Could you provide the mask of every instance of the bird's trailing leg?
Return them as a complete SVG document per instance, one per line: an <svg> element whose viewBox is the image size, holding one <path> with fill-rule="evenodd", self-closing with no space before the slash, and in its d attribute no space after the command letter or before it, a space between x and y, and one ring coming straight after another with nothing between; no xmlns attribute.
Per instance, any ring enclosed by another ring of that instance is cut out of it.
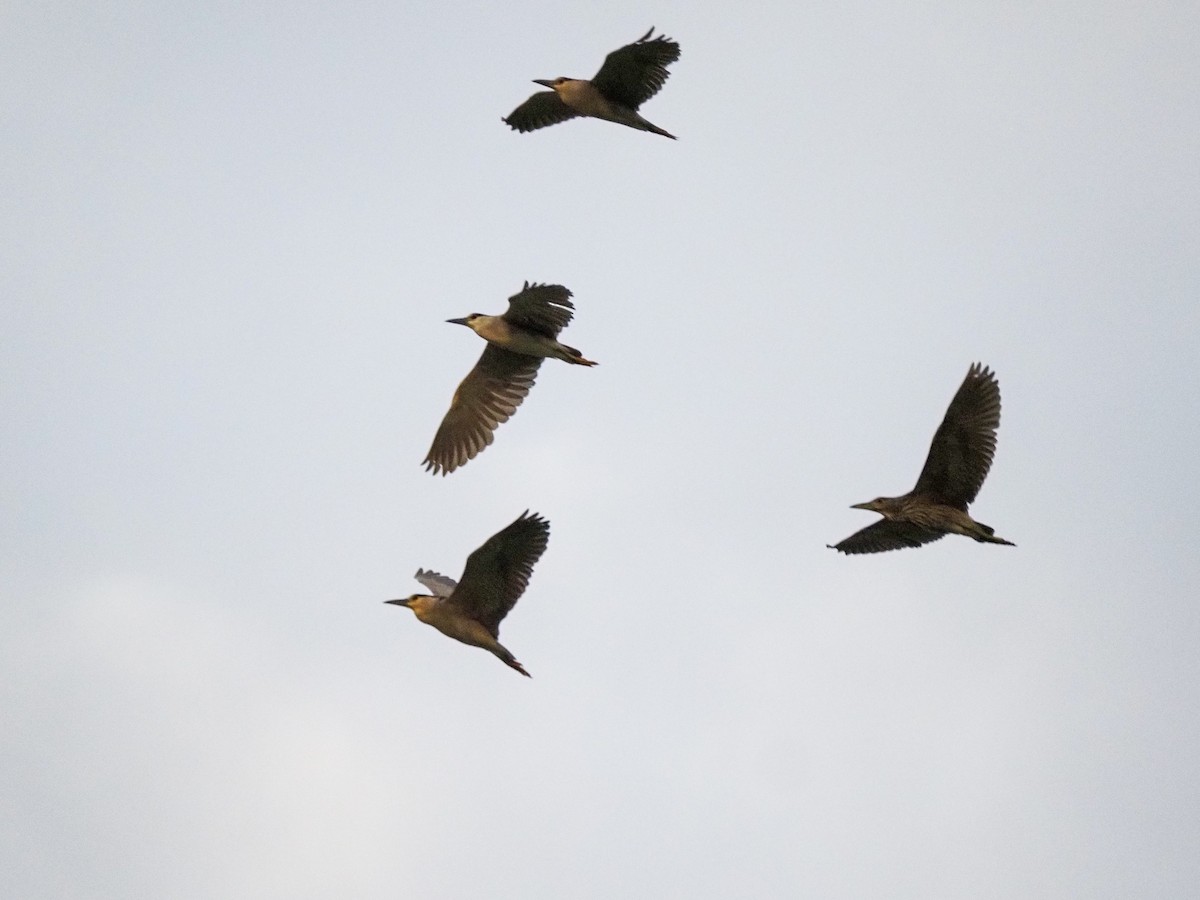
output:
<svg viewBox="0 0 1200 900"><path fill-rule="evenodd" d="M676 136L650 122L634 112L638 124L632 127L634 127L669 138L673 140L677 140Z"/></svg>
<svg viewBox="0 0 1200 900"><path fill-rule="evenodd" d="M999 537L991 535L979 537L975 539L980 542L985 542L1010 546L1016 546L1014 543Z"/></svg>
<svg viewBox="0 0 1200 900"><path fill-rule="evenodd" d="M597 362L586 359L578 349L560 344L560 347L568 354L558 357L571 364L580 365L591 367L599 364Z"/></svg>
<svg viewBox="0 0 1200 900"><path fill-rule="evenodd" d="M971 535L977 542L984 542L1012 546L1016 546L1014 543L994 535L994 528L977 522L975 523L982 531Z"/></svg>
<svg viewBox="0 0 1200 900"><path fill-rule="evenodd" d="M498 643L494 645L487 648L507 665L519 672L526 677L532 677L508 650Z"/></svg>

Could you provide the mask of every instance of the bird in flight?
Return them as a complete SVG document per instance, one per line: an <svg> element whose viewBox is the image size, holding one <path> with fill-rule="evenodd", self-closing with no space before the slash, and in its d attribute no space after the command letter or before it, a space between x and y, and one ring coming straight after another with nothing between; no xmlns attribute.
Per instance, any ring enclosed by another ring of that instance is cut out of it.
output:
<svg viewBox="0 0 1200 900"><path fill-rule="evenodd" d="M527 587L533 568L548 546L549 522L528 510L515 521L491 537L469 556L459 582L432 571L418 570L414 578L432 594L417 594L384 602L410 608L419 620L435 628L445 635L466 644L486 649L506 664L528 678L530 674L498 640L499 624L511 610Z"/></svg>
<svg viewBox="0 0 1200 900"><path fill-rule="evenodd" d="M521 292L509 298L509 308L500 316L490 316L476 313L447 322L468 326L488 343L475 366L459 385L424 462L426 470L444 475L463 465L492 443L494 430L513 415L532 387L543 358L555 358L574 365L593 366L598 364L583 357L581 351L558 342L557 336L573 317L572 293L562 285L525 283Z"/></svg>
<svg viewBox="0 0 1200 900"><path fill-rule="evenodd" d="M642 38L608 54L602 66L591 80L562 77L551 80L534 79L535 83L551 89L534 94L502 121L518 132L528 132L579 116L599 118L674 139L673 135L649 122L638 113L638 108L658 92L670 75L666 68L680 57L679 44L662 35L652 39L653 26Z"/></svg>
<svg viewBox="0 0 1200 900"><path fill-rule="evenodd" d="M882 497L850 507L878 512L884 518L830 547L846 554L872 553L919 546L937 540L950 532L970 537L976 541L1014 546L1011 542L996 536L993 528L971 519L966 510L981 488L993 460L1000 417L1001 401L997 380L990 369L976 362L971 367L949 406L942 422L935 434L923 469L912 491L900 497Z"/></svg>

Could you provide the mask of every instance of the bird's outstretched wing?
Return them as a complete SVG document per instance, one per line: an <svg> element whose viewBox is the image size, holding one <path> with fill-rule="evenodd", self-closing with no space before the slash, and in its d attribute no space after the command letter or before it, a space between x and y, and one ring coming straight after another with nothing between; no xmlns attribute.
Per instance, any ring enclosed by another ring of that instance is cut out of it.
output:
<svg viewBox="0 0 1200 900"><path fill-rule="evenodd" d="M476 365L460 384L453 397L450 408L439 427L424 463L427 471L446 475L472 459L493 441L493 431L513 415L533 385L542 359L505 350L489 343Z"/></svg>
<svg viewBox="0 0 1200 900"><path fill-rule="evenodd" d="M579 114L561 100L556 92L552 90L535 93L509 115L501 120L517 131L524 133L559 123L575 117Z"/></svg>
<svg viewBox="0 0 1200 900"><path fill-rule="evenodd" d="M996 445L996 432L999 426L1001 402L998 384L990 369L976 362L971 367L949 406L942 422L934 436L927 459L913 492L965 511L980 490L992 463Z"/></svg>
<svg viewBox="0 0 1200 900"><path fill-rule="evenodd" d="M550 523L538 515L526 511L515 521L490 538L469 556L460 582L451 602L487 627L494 637L498 637L499 624L515 604L526 588L534 566L547 547Z"/></svg>
<svg viewBox="0 0 1200 900"><path fill-rule="evenodd" d="M604 63L592 80L592 85L608 99L635 110L659 91L670 75L666 67L680 57L679 44L662 35L651 40L653 26L641 39L608 54Z"/></svg>
<svg viewBox="0 0 1200 900"><path fill-rule="evenodd" d="M917 547L943 537L945 533L924 528L911 523L884 519L864 528L835 545L828 545L833 549L846 554L874 553L909 547Z"/></svg>
<svg viewBox="0 0 1200 900"><path fill-rule="evenodd" d="M562 285L546 284L532 284L526 281L521 292L509 298L509 306L503 317L508 322L555 339L563 328L571 321L574 307L570 300L573 293Z"/></svg>
<svg viewBox="0 0 1200 900"><path fill-rule="evenodd" d="M457 586L457 582L450 578L435 572L418 569L414 578L435 596L443 598L448 598Z"/></svg>

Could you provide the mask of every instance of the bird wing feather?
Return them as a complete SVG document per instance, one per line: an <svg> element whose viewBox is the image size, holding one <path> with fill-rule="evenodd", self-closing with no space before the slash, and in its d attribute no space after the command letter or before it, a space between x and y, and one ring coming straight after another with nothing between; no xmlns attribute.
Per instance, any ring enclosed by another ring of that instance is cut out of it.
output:
<svg viewBox="0 0 1200 900"><path fill-rule="evenodd" d="M662 35L651 40L653 26L642 38L608 54L604 63L590 83L606 98L635 110L659 91L670 75L666 67L680 57L679 44Z"/></svg>
<svg viewBox="0 0 1200 900"><path fill-rule="evenodd" d="M435 572L418 569L414 578L435 596L442 598L450 597L458 583L450 578Z"/></svg>
<svg viewBox="0 0 1200 900"><path fill-rule="evenodd" d="M513 415L533 386L542 358L513 353L489 343L476 365L459 385L424 462L426 470L446 475L467 462L492 443L494 430Z"/></svg>
<svg viewBox="0 0 1200 900"><path fill-rule="evenodd" d="M874 553L909 547L917 547L936 540L944 536L945 532L935 531L907 522L884 519L867 526L832 547L842 553L851 554Z"/></svg>
<svg viewBox="0 0 1200 900"><path fill-rule="evenodd" d="M524 133L563 122L577 116L577 112L563 102L556 92L552 90L535 93L519 106L508 117L501 119L516 131Z"/></svg>
<svg viewBox="0 0 1200 900"><path fill-rule="evenodd" d="M1001 402L998 383L990 369L976 362L971 367L949 406L942 422L934 436L927 459L913 492L965 511L978 493L990 469L996 446L996 433L999 425Z"/></svg>
<svg viewBox="0 0 1200 900"><path fill-rule="evenodd" d="M461 580L452 598L448 601L487 627L493 636L498 638L500 623L526 589L534 566L547 547L550 524L538 515L526 511L515 521L490 538L468 557Z"/></svg>
<svg viewBox="0 0 1200 900"><path fill-rule="evenodd" d="M554 284L533 284L525 282L523 290L509 299L509 306L503 317L507 322L554 339L572 319L574 307L570 300L572 292L563 286Z"/></svg>

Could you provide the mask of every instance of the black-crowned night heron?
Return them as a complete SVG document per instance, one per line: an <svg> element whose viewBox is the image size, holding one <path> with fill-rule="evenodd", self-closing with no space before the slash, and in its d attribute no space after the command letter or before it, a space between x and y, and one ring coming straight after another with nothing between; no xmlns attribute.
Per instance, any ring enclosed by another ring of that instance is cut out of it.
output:
<svg viewBox="0 0 1200 900"><path fill-rule="evenodd" d="M994 373L977 363L971 366L934 436L925 465L913 490L901 497L882 497L850 507L878 512L884 518L830 547L847 554L871 553L924 545L949 533L964 535L977 541L1014 546L1011 542L995 536L993 528L971 519L966 510L981 488L993 459L1001 407L1000 391Z"/></svg>
<svg viewBox="0 0 1200 900"><path fill-rule="evenodd" d="M488 342L476 365L459 385L424 462L426 470L445 475L472 459L493 441L493 431L513 415L532 387L543 358L555 358L574 365L593 366L598 364L584 358L579 350L557 342L557 336L573 317L572 292L561 285L525 283L521 292L509 298L509 307L503 315L493 316L474 313L466 317L446 321L469 327Z"/></svg>
<svg viewBox="0 0 1200 900"><path fill-rule="evenodd" d="M564 77L548 80L534 79L535 83L551 88L550 91L535 93L502 121L519 132L527 132L568 120L576 116L595 117L675 139L674 135L654 125L638 114L637 109L661 89L669 75L666 67L680 57L680 45L661 35L651 40L653 26L642 38L607 55L604 63L591 81Z"/></svg>
<svg viewBox="0 0 1200 900"><path fill-rule="evenodd" d="M526 589L534 566L547 547L550 523L538 515L527 511L515 521L491 537L468 557L460 582L434 572L418 569L414 578L433 593L416 595L384 602L410 608L419 620L434 627L445 635L466 644L488 650L509 666L529 678L529 673L498 640L499 625Z"/></svg>

